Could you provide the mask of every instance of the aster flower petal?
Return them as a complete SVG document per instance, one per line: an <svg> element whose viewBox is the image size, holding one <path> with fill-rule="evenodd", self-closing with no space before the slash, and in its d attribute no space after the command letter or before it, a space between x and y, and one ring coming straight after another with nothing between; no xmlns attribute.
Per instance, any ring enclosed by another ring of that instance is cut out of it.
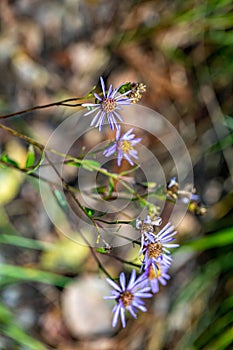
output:
<svg viewBox="0 0 233 350"><path fill-rule="evenodd" d="M166 247L171 248L175 248L179 247L179 244L175 244L167 243L168 244L164 243L163 242L163 246Z"/></svg>
<svg viewBox="0 0 233 350"><path fill-rule="evenodd" d="M120 138L121 128L119 125L119 127L116 131L116 140L117 142Z"/></svg>
<svg viewBox="0 0 233 350"><path fill-rule="evenodd" d="M123 329L124 328L126 327L125 312L125 310L126 309L122 308L120 310L121 321Z"/></svg>
<svg viewBox="0 0 233 350"><path fill-rule="evenodd" d="M104 155L107 157L108 157L115 153L116 151L116 145L115 144L113 145L104 151L103 154Z"/></svg>
<svg viewBox="0 0 233 350"><path fill-rule="evenodd" d="M159 284L157 279L154 279L150 281L151 287L151 289L154 294L158 292L159 290Z"/></svg>
<svg viewBox="0 0 233 350"><path fill-rule="evenodd" d="M122 139L128 139L128 137L132 132L134 129L135 128L132 128L126 132L122 137ZM133 138L135 136L133 133Z"/></svg>
<svg viewBox="0 0 233 350"><path fill-rule="evenodd" d="M120 166L121 164L121 162L123 157L123 153L121 150L118 154L117 161L117 165Z"/></svg>
<svg viewBox="0 0 233 350"><path fill-rule="evenodd" d="M158 280L164 287L167 283L165 279L166 278L159 277Z"/></svg>
<svg viewBox="0 0 233 350"><path fill-rule="evenodd" d="M83 104L82 105L82 106L87 107L97 107L100 105L97 103L85 103ZM91 112L95 111L93 109L92 108Z"/></svg>
<svg viewBox="0 0 233 350"><path fill-rule="evenodd" d="M104 97L106 96L105 85L104 81L101 75L100 79L102 90Z"/></svg>
<svg viewBox="0 0 233 350"><path fill-rule="evenodd" d="M102 98L96 93L94 93L94 95L96 98L97 99L100 101L102 101Z"/></svg>
<svg viewBox="0 0 233 350"><path fill-rule="evenodd" d="M137 152L136 150L130 150L129 153L130 156L136 159L138 159Z"/></svg>
<svg viewBox="0 0 233 350"><path fill-rule="evenodd" d="M111 84L108 91L107 95L108 99L111 95L113 90L113 88L112 84Z"/></svg>
<svg viewBox="0 0 233 350"><path fill-rule="evenodd" d="M127 154L124 154L124 158L128 161L131 166L135 165L134 164L134 163Z"/></svg>
<svg viewBox="0 0 233 350"><path fill-rule="evenodd" d="M152 294L150 293L143 293L137 292L136 291L135 296L143 298L151 298L152 296ZM149 290L151 289L149 288L148 288Z"/></svg>
<svg viewBox="0 0 233 350"><path fill-rule="evenodd" d="M101 110L99 111L98 112L93 119L90 125L91 126L93 126L99 117L100 113L101 115Z"/></svg>
<svg viewBox="0 0 233 350"><path fill-rule="evenodd" d="M99 109L97 108L99 107L95 108L85 113L84 116L87 116L93 113L94 112L95 112Z"/></svg>
<svg viewBox="0 0 233 350"><path fill-rule="evenodd" d="M139 309L144 312L148 311L147 310L147 308L143 305L139 305L137 306L138 308Z"/></svg>
<svg viewBox="0 0 233 350"><path fill-rule="evenodd" d="M132 288L135 282L136 276L136 270L132 270L131 276L128 284L127 288L130 289Z"/></svg>
<svg viewBox="0 0 233 350"><path fill-rule="evenodd" d="M161 237L160 238L164 237L164 236L169 234L174 230L174 226L170 223L167 223L160 231L157 235L157 237Z"/></svg>
<svg viewBox="0 0 233 350"><path fill-rule="evenodd" d="M120 284L123 292L124 291L125 291L126 278L124 273L122 272L120 275Z"/></svg>
<svg viewBox="0 0 233 350"><path fill-rule="evenodd" d="M127 308L130 313L133 317L133 318L137 319L137 315L134 310L134 308L130 305L131 306L127 306L129 307Z"/></svg>
<svg viewBox="0 0 233 350"><path fill-rule="evenodd" d="M116 299L116 296L114 295L110 296L104 296L103 299L108 300L112 300Z"/></svg>
<svg viewBox="0 0 233 350"><path fill-rule="evenodd" d="M107 278L106 281L115 289L120 292L121 292L121 289L118 284L109 278Z"/></svg>
<svg viewBox="0 0 233 350"><path fill-rule="evenodd" d="M96 125L96 127L99 127L99 131L103 130L102 129L103 121L104 123L105 114L102 112L100 116L99 120Z"/></svg>
<svg viewBox="0 0 233 350"><path fill-rule="evenodd" d="M115 327L118 321L119 315L121 308L120 304L116 304L116 306L115 310L113 309L114 314L112 322L112 326Z"/></svg>
<svg viewBox="0 0 233 350"><path fill-rule="evenodd" d="M123 122L123 118L121 116L118 112L114 111L114 116L118 118L121 122ZM118 127L119 127L119 126L118 125Z"/></svg>
<svg viewBox="0 0 233 350"><path fill-rule="evenodd" d="M135 296L138 296L138 293L146 293L150 290L148 286L144 286L140 288L140 292L135 291L134 295L135 293Z"/></svg>

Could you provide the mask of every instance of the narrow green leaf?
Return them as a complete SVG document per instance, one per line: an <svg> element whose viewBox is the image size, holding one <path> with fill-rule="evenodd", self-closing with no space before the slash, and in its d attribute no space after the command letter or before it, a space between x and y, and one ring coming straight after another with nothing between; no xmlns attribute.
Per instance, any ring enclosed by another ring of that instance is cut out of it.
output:
<svg viewBox="0 0 233 350"><path fill-rule="evenodd" d="M40 250L45 250L50 249L53 245L47 242L45 242L28 238L23 237L9 234L1 234L0 237L0 244L7 244L16 246L24 248Z"/></svg>
<svg viewBox="0 0 233 350"><path fill-rule="evenodd" d="M110 178L109 181L109 189L108 196L111 196L114 190L114 182L112 178Z"/></svg>
<svg viewBox="0 0 233 350"><path fill-rule="evenodd" d="M119 92L122 94L129 91L130 89L131 91L131 84L132 83L128 82L124 84L120 87Z"/></svg>
<svg viewBox="0 0 233 350"><path fill-rule="evenodd" d="M98 170L95 168L99 168L101 167L100 163L94 160L83 159L85 160L73 161L67 162L66 165L78 167L82 167L87 170L89 171Z"/></svg>
<svg viewBox="0 0 233 350"><path fill-rule="evenodd" d="M72 281L72 279L71 278L49 272L41 271L37 269L19 266L7 264L0 264L0 276L7 276L13 278L17 279L15 280L28 281L26 280L37 282L54 285L61 287L63 287L68 283Z"/></svg>
<svg viewBox="0 0 233 350"><path fill-rule="evenodd" d="M43 161L45 157L45 153L43 152L42 151L41 156L39 160L35 165L33 168L28 171L27 170L27 174L30 174L34 172L39 168Z"/></svg>
<svg viewBox="0 0 233 350"><path fill-rule="evenodd" d="M155 183L157 182L142 182L141 184L145 187L150 188L148 189L152 189L155 188L157 184Z"/></svg>
<svg viewBox="0 0 233 350"><path fill-rule="evenodd" d="M207 149L207 153L215 153L224 150L224 149L232 146L233 144L233 134L229 134L221 140L217 142L211 146Z"/></svg>
<svg viewBox="0 0 233 350"><path fill-rule="evenodd" d="M106 249L104 248L96 248L96 250L95 248L96 252L102 253L102 254L106 253Z"/></svg>
<svg viewBox="0 0 233 350"><path fill-rule="evenodd" d="M123 176L127 175L137 170L140 166L138 165L136 166L131 169L121 172L120 175Z"/></svg>
<svg viewBox="0 0 233 350"><path fill-rule="evenodd" d="M90 217L93 217L95 212L96 211L90 208L86 207L85 210L86 214Z"/></svg>
<svg viewBox="0 0 233 350"><path fill-rule="evenodd" d="M222 337L225 333L227 328L229 327L232 322L232 310L229 311L231 312L229 312L222 317L217 318L211 325L205 333L198 339L196 343L198 346L198 348L203 348L207 350L207 348L212 349L225 349L225 347L221 348L219 344L219 346L216 346L212 345L210 348L210 344L218 344L216 343L220 342L223 346L224 342L222 344L223 339L225 341L226 339L227 343L225 344L229 344L227 339L229 338L227 337ZM233 332L231 335L231 341L233 341ZM205 344L208 344L207 347L204 347Z"/></svg>
<svg viewBox="0 0 233 350"><path fill-rule="evenodd" d="M97 85L93 86L93 87L89 93L88 93L87 97L92 97L93 95L94 90L95 92L96 86Z"/></svg>
<svg viewBox="0 0 233 350"><path fill-rule="evenodd" d="M69 212L69 208L65 197L63 192L57 189L56 188L53 192L54 195L58 203L63 210L67 213Z"/></svg>
<svg viewBox="0 0 233 350"><path fill-rule="evenodd" d="M228 127L229 129L233 131L233 117L226 115L225 116L224 125Z"/></svg>
<svg viewBox="0 0 233 350"><path fill-rule="evenodd" d="M69 166L74 166L78 168L82 167L81 166L81 162L70 161L65 164Z"/></svg>
<svg viewBox="0 0 233 350"><path fill-rule="evenodd" d="M0 156L0 160L1 160L5 163L7 163L12 165L17 168L19 168L19 166L17 162L13 160L9 157L8 156L6 153L2 153L1 158Z"/></svg>
<svg viewBox="0 0 233 350"><path fill-rule="evenodd" d="M205 350L214 349L218 350L231 349L227 347L231 345L229 344L233 344L233 326L230 327L222 333L209 344L208 345L208 346L203 349ZM232 319L232 313L231 315L231 321Z"/></svg>
<svg viewBox="0 0 233 350"><path fill-rule="evenodd" d="M209 249L213 248L228 245L233 243L233 227L229 227L229 228L219 231L218 232L213 234L209 234L209 235L200 239L184 244L183 247L189 247L193 249L191 250L198 250L196 251Z"/></svg>
<svg viewBox="0 0 233 350"><path fill-rule="evenodd" d="M33 166L35 162L35 153L34 146L30 144L28 150L28 152L26 162L26 168L29 168Z"/></svg>
<svg viewBox="0 0 233 350"><path fill-rule="evenodd" d="M4 305L0 303L0 316L1 330L2 334L3 334L14 340L15 342L24 346L31 350L46 350L46 348L42 343L28 335L16 322L13 315Z"/></svg>
<svg viewBox="0 0 233 350"><path fill-rule="evenodd" d="M83 160L82 161L81 166L85 169L90 171L97 170L94 168L100 168L101 164L100 166L100 163L94 160L89 160L85 159Z"/></svg>

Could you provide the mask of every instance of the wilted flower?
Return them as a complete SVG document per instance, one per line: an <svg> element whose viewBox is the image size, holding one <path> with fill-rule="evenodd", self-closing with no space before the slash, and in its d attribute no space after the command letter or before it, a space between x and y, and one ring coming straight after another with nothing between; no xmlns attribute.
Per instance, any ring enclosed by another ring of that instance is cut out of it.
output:
<svg viewBox="0 0 233 350"><path fill-rule="evenodd" d="M143 249L145 241L153 243L155 238L155 233L154 235L155 227L156 226L160 226L162 222L162 218L158 217L153 220L151 218L148 214L144 220L142 220L138 218L136 220L136 227L139 231L140 229L141 237L141 248L140 252Z"/></svg>
<svg viewBox="0 0 233 350"><path fill-rule="evenodd" d="M144 312L148 311L147 310L144 301L140 298L149 298L153 295L149 293L150 287L146 285L147 283L145 274L141 275L137 280L136 277L136 271L133 269L128 285L126 285L126 278L123 272L120 275L120 286L112 280L107 277L107 282L115 289L111 291L112 296L103 297L106 299L116 299L116 304L112 311L114 314L112 322L112 326L115 327L117 323L120 316L123 329L126 325L125 312L127 309L133 317L133 318L137 318L137 313L138 309Z"/></svg>
<svg viewBox="0 0 233 350"><path fill-rule="evenodd" d="M134 148L135 145L141 141L141 138L135 138L135 134L131 134L134 129L133 128L129 130L124 134L120 136L121 129L119 125L119 127L116 131L116 138L113 145L112 145L106 149L103 153L104 156L108 157L115 153L117 153L117 163L119 167L121 164L122 159L124 158L128 161L130 165L134 165L133 161L132 161L131 157L138 159L137 152Z"/></svg>
<svg viewBox="0 0 233 350"><path fill-rule="evenodd" d="M162 263L156 263L156 268L152 262L150 262L145 271L145 275L147 276L149 285L151 286L151 289L153 293L157 293L159 290L159 283L163 285L166 285L168 279L169 281L170 277L167 273L168 269L168 267Z"/></svg>
<svg viewBox="0 0 233 350"><path fill-rule="evenodd" d="M169 243L174 240L174 235L178 232L174 231L174 227L171 223L167 223L157 234L155 234L153 242L145 242L144 246L142 250L142 254L144 254L144 256L143 263L146 269L151 262L154 266L155 269L156 267L157 262L158 263L162 263L167 266L169 267L172 261L170 254L169 248L175 248L179 246L179 244Z"/></svg>
<svg viewBox="0 0 233 350"><path fill-rule="evenodd" d="M130 98L134 99L133 100L132 103L136 103L140 101L142 97L143 93L147 92L146 91L146 85L142 83L131 83L130 86L131 91L130 94Z"/></svg>
<svg viewBox="0 0 233 350"><path fill-rule="evenodd" d="M121 106L130 105L131 103L131 99L125 96L131 92L129 91L122 94L119 91L122 85L120 85L117 89L113 89L113 87L111 84L108 91L106 91L104 81L102 77L100 77L101 84L103 97L101 97L96 93L93 94L99 102L95 103L85 103L81 105L84 107L92 107L93 109L84 114L84 116L91 115L89 114L96 113L90 125L93 126L95 123L95 127L99 127L99 131L101 131L106 117L112 130L114 130L114 126L118 127L118 120L123 121L122 116L116 111L122 110Z"/></svg>
<svg viewBox="0 0 233 350"><path fill-rule="evenodd" d="M178 197L179 183L177 181L176 177L172 177L168 183L167 184L167 195L172 198L176 200Z"/></svg>

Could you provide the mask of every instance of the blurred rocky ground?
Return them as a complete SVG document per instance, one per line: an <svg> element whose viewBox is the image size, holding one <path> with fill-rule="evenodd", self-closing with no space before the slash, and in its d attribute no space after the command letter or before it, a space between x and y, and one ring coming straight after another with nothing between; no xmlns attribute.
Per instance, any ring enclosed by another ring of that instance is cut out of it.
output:
<svg viewBox="0 0 233 350"><path fill-rule="evenodd" d="M232 93L232 5L230 1L165 1L133 0L124 1L108 0L0 0L0 115L68 98L85 96L98 83L100 75L115 86L123 82L143 82L147 88L140 103L159 112L173 124L183 139L190 153L194 169L194 182L203 203L208 209L205 217L199 217L188 212L179 228L180 242L186 242L212 232L232 226L232 209L233 205L232 186L233 175L232 138L233 121L231 116L233 104ZM130 320L125 330L112 330L108 322L111 306L102 301L104 281L96 277L98 267L85 247L79 247L62 236L51 223L43 207L36 184L17 172L0 172L0 234L12 233L54 244L53 248L40 251L5 245L0 245L0 262L38 268L62 274L73 279L67 288L30 282L1 284L1 302L13 312L15 320L31 335L42 342L46 349L77 350L97 350L122 349L137 350L226 349L218 346L199 345L203 315L207 312L206 305L213 304L216 309L221 298L232 294L232 277L223 275L220 264L207 264L220 253L209 250L203 253L186 251L178 255L172 271L172 279L151 303L148 313L141 315L137 321ZM57 107L29 113L3 122L9 126L34 137L43 143L66 116L78 111L79 107ZM26 160L26 149L23 143L0 129L1 151L6 150L18 161ZM171 164L165 153L148 136L147 147L157 152L167 178L170 177ZM0 334L0 348L5 350L30 349L16 344L14 340ZM103 263L107 263L114 276L121 270L121 263L102 257ZM93 135L85 138L86 147L93 146ZM213 314L203 320L206 327L212 321Z"/></svg>

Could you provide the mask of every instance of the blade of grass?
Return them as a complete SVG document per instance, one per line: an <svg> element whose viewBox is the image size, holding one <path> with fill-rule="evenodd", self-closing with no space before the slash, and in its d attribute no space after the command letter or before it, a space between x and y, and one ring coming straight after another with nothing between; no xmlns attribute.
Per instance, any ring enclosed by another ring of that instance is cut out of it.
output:
<svg viewBox="0 0 233 350"><path fill-rule="evenodd" d="M53 245L50 243L32 239L14 235L2 234L0 236L0 244L7 244L25 248L39 250L46 250L50 249Z"/></svg>
<svg viewBox="0 0 233 350"><path fill-rule="evenodd" d="M48 272L38 270L38 269L31 268L13 265L5 264L0 264L0 277L2 276L6 276L12 278L16 280L25 281L32 281L37 282L54 285L60 287L65 287L66 284L72 281L72 278Z"/></svg>
<svg viewBox="0 0 233 350"><path fill-rule="evenodd" d="M208 347L204 348L204 350L216 349L217 350L223 350L228 348L229 350L228 346L233 343L233 325L222 334L210 344L209 343Z"/></svg>
<svg viewBox="0 0 233 350"><path fill-rule="evenodd" d="M210 349L207 344L211 343L215 343L214 339L222 338L221 337L221 335L223 335L225 330L232 324L232 310L230 310L227 314L211 323L211 324L208 328L199 338L195 343L197 346L197 348L203 348ZM215 347L212 348L211 346L211 349L220 349ZM232 332L232 336L233 338L233 334Z"/></svg>
<svg viewBox="0 0 233 350"><path fill-rule="evenodd" d="M0 329L1 333L5 335L14 340L15 342L24 346L31 350L46 350L46 348L42 343L28 335L22 328L20 328L14 319L12 313L2 304L0 304Z"/></svg>
<svg viewBox="0 0 233 350"><path fill-rule="evenodd" d="M207 236L197 240L183 244L182 248L181 249L191 248L192 250L199 251L223 246L228 245L233 243L233 227L229 227L229 228L221 230L216 233L212 234L210 234Z"/></svg>

